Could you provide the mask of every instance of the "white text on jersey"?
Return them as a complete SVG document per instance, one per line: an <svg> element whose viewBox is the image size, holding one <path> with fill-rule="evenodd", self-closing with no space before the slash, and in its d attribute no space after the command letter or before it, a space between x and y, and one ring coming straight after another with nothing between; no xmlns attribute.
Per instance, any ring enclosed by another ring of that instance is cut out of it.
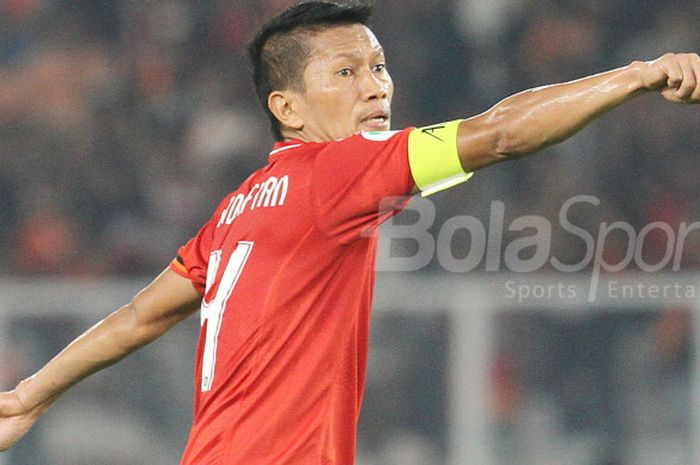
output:
<svg viewBox="0 0 700 465"><path fill-rule="evenodd" d="M288 192L289 180L287 175L280 178L273 176L260 183L255 184L247 194L239 194L232 196L228 205L221 214L217 228L223 224L230 225L236 218L247 210L251 211L257 208L266 208L279 206L283 206Z"/></svg>

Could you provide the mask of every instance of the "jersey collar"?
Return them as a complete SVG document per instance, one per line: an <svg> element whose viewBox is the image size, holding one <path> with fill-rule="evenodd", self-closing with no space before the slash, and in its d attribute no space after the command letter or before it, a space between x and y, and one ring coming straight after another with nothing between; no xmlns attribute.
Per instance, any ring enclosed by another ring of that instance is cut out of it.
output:
<svg viewBox="0 0 700 465"><path fill-rule="evenodd" d="M274 143L273 150L269 153L270 158L271 158L277 155L285 152L291 149L300 147L305 143L300 140L295 139L291 140Z"/></svg>

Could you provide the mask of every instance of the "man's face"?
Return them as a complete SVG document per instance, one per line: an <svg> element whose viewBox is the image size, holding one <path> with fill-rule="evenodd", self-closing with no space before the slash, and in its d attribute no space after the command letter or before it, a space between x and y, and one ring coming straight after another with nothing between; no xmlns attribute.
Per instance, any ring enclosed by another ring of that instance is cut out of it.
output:
<svg viewBox="0 0 700 465"><path fill-rule="evenodd" d="M361 131L385 131L390 129L390 107L394 89L392 80L386 68L383 50L374 34L365 25L348 25L331 28L315 34L309 38L310 56L304 75L305 92L300 96L298 111L304 123L301 133L311 141L323 141L346 138Z"/></svg>

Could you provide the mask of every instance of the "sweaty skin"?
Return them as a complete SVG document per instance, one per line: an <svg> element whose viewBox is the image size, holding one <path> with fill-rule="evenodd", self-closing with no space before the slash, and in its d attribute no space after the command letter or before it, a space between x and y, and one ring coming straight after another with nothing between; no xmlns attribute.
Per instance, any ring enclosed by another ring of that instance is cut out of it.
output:
<svg viewBox="0 0 700 465"><path fill-rule="evenodd" d="M666 100L674 103L695 104L700 102L700 57L696 54L667 54L657 60L646 62L635 62L625 67L566 83L547 86L525 91L503 100L485 113L463 121L459 130L458 148L463 168L468 172L474 171L498 162L525 156L569 138L590 122L635 96L647 91L659 91Z"/></svg>
<svg viewBox="0 0 700 465"><path fill-rule="evenodd" d="M201 298L190 281L167 269L129 303L88 330L69 345L38 372L20 383L15 390L0 394L0 451L6 450L22 437L53 403L59 396L73 385L91 374L115 363L136 350L154 340L199 309Z"/></svg>
<svg viewBox="0 0 700 465"><path fill-rule="evenodd" d="M634 63L622 68L571 82L533 89L507 98L483 114L464 120L460 125L457 144L461 163L465 171L474 171L501 161L522 157L571 136L592 120L636 95L648 91L659 91L664 98L675 103L700 103L700 57L696 54L667 54L655 61ZM386 67L382 49L373 33L362 24L330 28L310 36L308 43L311 53L304 74L305 88L303 92L280 89L269 94L268 106L281 123L284 138L310 142L342 139L361 131L390 129L390 108L394 88ZM76 383L93 373L114 363L158 337L198 309L201 298L190 281L167 269L129 303L83 334L33 376L22 382L13 391L0 393L0 451L6 450L22 437L60 395Z"/></svg>
<svg viewBox="0 0 700 465"><path fill-rule="evenodd" d="M271 94L269 100L272 111L283 124L282 134L287 140L296 139L308 142L317 142L343 139L362 131L385 131L390 130L391 106L394 90L393 82L387 70L383 49L370 29L362 25L348 25L327 30L310 37L308 42L311 52L304 73L305 88L303 93L295 91L278 91Z"/></svg>
<svg viewBox="0 0 700 465"><path fill-rule="evenodd" d="M593 120L637 95L649 91L660 91L664 98L674 103L700 103L700 57L696 54L667 54L657 60L646 62L635 62L625 67L573 81L524 91L503 100L486 112L463 121L459 129L458 150L463 169L471 172L502 161L523 157L569 138ZM285 90L273 92L268 100L271 110L283 125L282 133L286 140L296 139L312 142L346 138L361 131L390 130L391 104L394 86L386 67L383 49L370 29L362 25L347 25L320 32L309 39L311 54L304 73L305 92ZM378 115L384 119L368 121L366 117Z"/></svg>

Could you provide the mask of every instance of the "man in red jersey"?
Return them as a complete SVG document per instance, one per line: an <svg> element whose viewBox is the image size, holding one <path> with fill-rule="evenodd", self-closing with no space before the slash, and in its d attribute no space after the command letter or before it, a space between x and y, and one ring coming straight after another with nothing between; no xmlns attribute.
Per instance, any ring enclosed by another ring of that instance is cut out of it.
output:
<svg viewBox="0 0 700 465"><path fill-rule="evenodd" d="M383 202L385 198L403 198L420 190L424 196L466 181L472 172L501 161L519 158L569 137L598 116L638 94L653 90L674 103L700 102L700 59L697 54L668 54L652 62L640 62L580 80L526 91L510 97L479 116L421 128L390 132L390 105L394 91L380 44L367 25L371 8L307 1L270 20L249 47L257 90L278 142L270 154L268 166L256 172L221 202L208 223L181 250L169 267L129 303L79 337L35 375L20 383L13 391L0 394L0 451L18 441L67 388L150 342L201 308L202 331L198 350L194 425L182 460L183 465L353 465L356 431L365 377L376 238L367 232L404 206L405 201Z"/></svg>

